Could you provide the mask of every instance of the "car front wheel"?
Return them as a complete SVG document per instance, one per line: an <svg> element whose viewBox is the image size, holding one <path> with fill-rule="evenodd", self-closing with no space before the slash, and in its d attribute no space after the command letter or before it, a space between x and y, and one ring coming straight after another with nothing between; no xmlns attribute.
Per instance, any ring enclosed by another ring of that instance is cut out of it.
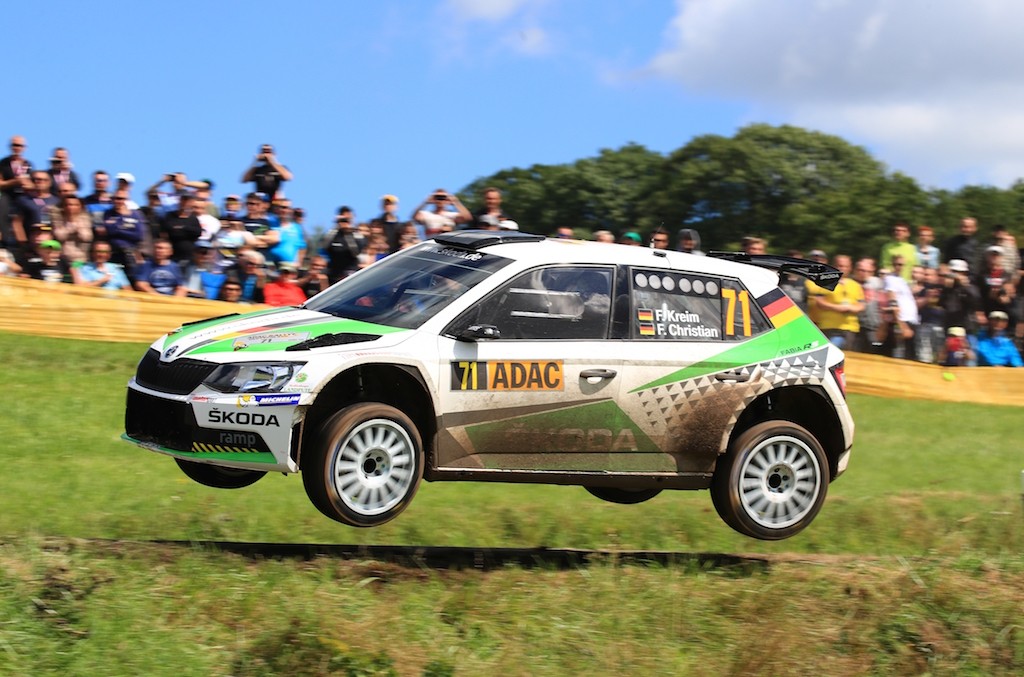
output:
<svg viewBox="0 0 1024 677"><path fill-rule="evenodd" d="M307 494L313 504L328 517L352 526L369 527L381 525L397 516L412 500L422 476L423 468L422 444L417 428L405 414L390 406L378 403L359 403L341 410L324 423L309 454L302 462L302 477Z"/></svg>
<svg viewBox="0 0 1024 677"><path fill-rule="evenodd" d="M802 530L815 518L825 500L829 478L829 468L825 454L818 440L803 427L788 421L774 420L760 423L745 431L734 440L726 454L719 461L712 481L711 494L716 510L725 522L741 534L764 540L778 540L790 537Z"/></svg>
<svg viewBox="0 0 1024 677"><path fill-rule="evenodd" d="M246 487L253 484L265 476L265 472L217 466L203 463L199 463L176 458L175 460L182 471L191 479L205 486L223 489L234 489Z"/></svg>

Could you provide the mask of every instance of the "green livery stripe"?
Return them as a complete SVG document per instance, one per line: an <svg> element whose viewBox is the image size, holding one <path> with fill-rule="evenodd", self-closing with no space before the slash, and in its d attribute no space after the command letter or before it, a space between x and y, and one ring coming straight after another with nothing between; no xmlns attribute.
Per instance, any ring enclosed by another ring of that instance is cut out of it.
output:
<svg viewBox="0 0 1024 677"><path fill-rule="evenodd" d="M196 333L223 323L234 322L260 316L278 314L291 310L293 308L273 308L241 314L211 318L211 319L197 322L183 327L176 331L170 332L165 339L164 344L164 350L173 343L192 334Z"/></svg>
<svg viewBox="0 0 1024 677"><path fill-rule="evenodd" d="M406 329L384 326L355 320L328 318L320 321L297 323L285 323L275 326L267 326L228 332L188 350L183 354L194 355L243 351L248 353L257 352L279 351L288 346L300 342L292 338L266 343L259 342L258 336L264 335L300 333L309 335L304 340L312 339L325 334L342 333L353 333L382 335L407 331ZM247 337L253 337L251 342L246 342Z"/></svg>
<svg viewBox="0 0 1024 677"><path fill-rule="evenodd" d="M805 314L782 327L735 346L712 357L671 373L634 389L629 393L634 393L652 388L682 381L717 372L775 359L781 355L781 351L795 347L823 341L823 335Z"/></svg>
<svg viewBox="0 0 1024 677"><path fill-rule="evenodd" d="M148 449L156 449L160 451L185 460L191 460L196 459L234 461L251 463L276 464L276 460L271 452L264 452L253 449L203 443L193 443L193 451L185 451L173 449L150 443L144 443L130 437L126 434L121 434L122 439Z"/></svg>

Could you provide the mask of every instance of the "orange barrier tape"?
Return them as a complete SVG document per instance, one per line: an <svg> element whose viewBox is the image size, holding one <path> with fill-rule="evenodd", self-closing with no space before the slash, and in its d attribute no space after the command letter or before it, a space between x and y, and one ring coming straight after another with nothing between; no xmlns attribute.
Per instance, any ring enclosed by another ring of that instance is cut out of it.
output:
<svg viewBox="0 0 1024 677"><path fill-rule="evenodd" d="M848 392L894 398L1018 406L1024 407L1024 369L988 367L946 367L859 353L846 352L845 372Z"/></svg>
<svg viewBox="0 0 1024 677"><path fill-rule="evenodd" d="M122 342L151 342L161 335L187 322L234 312L246 312L269 306L241 304L172 297L128 291L105 290L69 284L0 277L0 331L5 331L53 337Z"/></svg>
<svg viewBox="0 0 1024 677"><path fill-rule="evenodd" d="M186 322L234 312L242 312L268 307L261 305L244 305L194 299L185 299L126 291L108 291L66 284L55 284L11 278L0 278L0 330L52 337L112 341L149 342ZM1024 369L992 368L949 368L871 355L847 352L845 372L848 392L883 397L1017 406L1024 407Z"/></svg>

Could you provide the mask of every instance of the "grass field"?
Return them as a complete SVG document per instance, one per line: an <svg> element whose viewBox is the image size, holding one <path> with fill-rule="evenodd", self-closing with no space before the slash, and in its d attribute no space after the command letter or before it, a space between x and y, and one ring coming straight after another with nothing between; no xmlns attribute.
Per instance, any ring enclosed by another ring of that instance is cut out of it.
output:
<svg viewBox="0 0 1024 677"><path fill-rule="evenodd" d="M666 492L644 505L620 506L600 502L580 488L426 483L403 516L376 530L354 530L325 519L307 502L299 476L272 476L243 491L215 491L187 481L171 460L120 442L125 383L146 346L67 341L0 334L0 355L5 369L0 448L6 468L0 484L0 674L580 674L1018 674L1024 671L1024 552L1019 409L850 397L859 432L850 470L832 486L822 513L803 534L776 544L745 539L720 522L706 492ZM718 567L681 556L678 564L642 565L603 560L563 570L541 560L538 567L450 570L349 558L269 559L233 554L208 544L213 540L438 546L638 549L750 555L767 564L753 568ZM168 539L194 542L192 547L157 543Z"/></svg>

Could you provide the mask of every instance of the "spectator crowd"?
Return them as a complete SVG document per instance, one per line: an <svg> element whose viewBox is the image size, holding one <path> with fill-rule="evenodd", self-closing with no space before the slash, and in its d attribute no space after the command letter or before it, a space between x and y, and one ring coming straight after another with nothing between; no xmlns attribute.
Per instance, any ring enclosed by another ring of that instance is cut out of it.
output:
<svg viewBox="0 0 1024 677"><path fill-rule="evenodd" d="M0 160L0 274L110 289L133 289L137 292L275 305L295 305L382 257L441 233L463 228L519 229L504 211L499 189L484 189L481 208L472 214L455 194L441 188L432 192L402 220L396 195L383 195L380 215L359 223L350 207L342 206L322 243L310 243L304 229L305 213L285 196L284 185L295 177L269 144L262 145L241 178L253 188L244 195L227 195L219 205L214 197L214 180L191 180L183 173L165 174L144 191L144 205L132 200L137 179L129 173L92 172L90 188L84 187L65 147L54 148L47 168L36 167L26 158L26 139L16 135L10 139L10 154ZM953 366L1021 366L1024 322L1021 252L1012 233L999 225L980 235L976 218L962 218L958 234L939 247L929 226L918 226L912 241L910 225L898 222L876 258L859 258L841 252L830 258L818 248L805 258L834 266L845 274L832 292L793 275L783 281L783 289L816 322L828 339L844 349ZM639 232L594 231L592 240L702 254L699 232L688 228L674 233L659 227L645 239ZM751 235L741 245L747 254L765 254L768 243ZM573 229L560 227L554 237L575 238ZM786 255L801 258L803 253L790 250Z"/></svg>

